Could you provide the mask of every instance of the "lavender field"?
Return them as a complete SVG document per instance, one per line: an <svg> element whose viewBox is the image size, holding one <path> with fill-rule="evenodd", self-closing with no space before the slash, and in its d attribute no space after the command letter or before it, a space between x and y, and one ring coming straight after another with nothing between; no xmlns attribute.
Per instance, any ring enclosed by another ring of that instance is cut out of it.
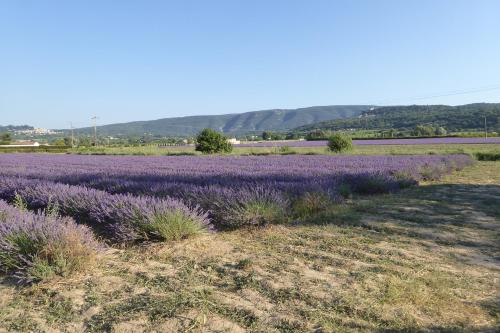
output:
<svg viewBox="0 0 500 333"><path fill-rule="evenodd" d="M425 145L448 144L500 144L500 137L482 138L470 138L448 137L444 137L442 138L426 138L404 139L373 139L353 140L353 144L361 146L368 145ZM317 141L280 141L245 143L237 145L239 147L278 147L282 146L297 147L322 147L327 145L327 140L319 140Z"/></svg>
<svg viewBox="0 0 500 333"><path fill-rule="evenodd" d="M186 220L197 228L208 230L234 229L242 226L284 222L294 218L293 211L319 210L325 202L339 203L354 194L371 194L392 192L414 184L423 179L435 179L471 163L471 159L467 155L383 156L323 156L319 155L259 156L222 156L130 157L22 154L24 155L2 155L0 162L0 198L11 202L20 197L31 210L42 210L55 204L62 215L72 217L78 222L89 225L112 241L123 242L151 239L167 239L173 236L165 233L163 224L171 220ZM187 236L178 233L177 238Z"/></svg>

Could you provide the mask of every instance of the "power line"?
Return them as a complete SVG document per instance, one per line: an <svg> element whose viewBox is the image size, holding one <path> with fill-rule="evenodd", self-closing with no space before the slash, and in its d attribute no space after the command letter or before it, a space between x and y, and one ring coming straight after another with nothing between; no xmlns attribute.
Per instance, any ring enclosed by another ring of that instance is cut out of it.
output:
<svg viewBox="0 0 500 333"><path fill-rule="evenodd" d="M478 88L474 88L465 90L455 90L451 91L417 96L402 98L391 99L381 100L376 103L367 103L370 105L382 105L393 102L398 101L415 101L420 100L431 99L441 97L470 94L489 91L500 90L500 83L495 85L491 85Z"/></svg>

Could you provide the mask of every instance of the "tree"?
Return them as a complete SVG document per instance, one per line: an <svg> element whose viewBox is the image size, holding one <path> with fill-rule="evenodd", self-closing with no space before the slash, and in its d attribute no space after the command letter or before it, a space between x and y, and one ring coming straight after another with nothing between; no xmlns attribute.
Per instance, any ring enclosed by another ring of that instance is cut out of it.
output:
<svg viewBox="0 0 500 333"><path fill-rule="evenodd" d="M221 133L209 128L205 128L200 132L196 138L196 143L195 150L200 151L205 154L222 153L228 153L232 151L232 145L228 142L227 138Z"/></svg>
<svg viewBox="0 0 500 333"><path fill-rule="evenodd" d="M345 135L337 134L332 134L328 139L328 146L329 150L333 152L338 153L346 152L352 150L353 146L351 137Z"/></svg>
<svg viewBox="0 0 500 333"><path fill-rule="evenodd" d="M262 134L262 139L265 140L271 140L273 135L274 134L270 131L264 131Z"/></svg>
<svg viewBox="0 0 500 333"><path fill-rule="evenodd" d="M0 144L7 145L11 143L12 139L12 137L10 133L4 133L0 134Z"/></svg>
<svg viewBox="0 0 500 333"><path fill-rule="evenodd" d="M92 142L90 138L88 137L81 137L79 138L78 139L78 146L83 147L88 147L92 146Z"/></svg>
<svg viewBox="0 0 500 333"><path fill-rule="evenodd" d="M52 142L52 145L59 146L66 146L65 140L64 138L60 138L55 140Z"/></svg>
<svg viewBox="0 0 500 333"><path fill-rule="evenodd" d="M413 135L418 136L432 136L435 134L435 130L432 126L418 125L414 128Z"/></svg>
<svg viewBox="0 0 500 333"><path fill-rule="evenodd" d="M435 130L435 134L438 135L443 136L441 135L446 135L447 133L446 129L443 127L437 127Z"/></svg>
<svg viewBox="0 0 500 333"><path fill-rule="evenodd" d="M295 140L300 138L299 134L294 132L290 132L286 134L285 137L286 140Z"/></svg>
<svg viewBox="0 0 500 333"><path fill-rule="evenodd" d="M271 140L283 140L285 139L285 135L281 133L272 133L271 138Z"/></svg>
<svg viewBox="0 0 500 333"><path fill-rule="evenodd" d="M305 139L309 141L312 140L323 140L328 138L328 132L324 131L320 129L316 129L307 133Z"/></svg>

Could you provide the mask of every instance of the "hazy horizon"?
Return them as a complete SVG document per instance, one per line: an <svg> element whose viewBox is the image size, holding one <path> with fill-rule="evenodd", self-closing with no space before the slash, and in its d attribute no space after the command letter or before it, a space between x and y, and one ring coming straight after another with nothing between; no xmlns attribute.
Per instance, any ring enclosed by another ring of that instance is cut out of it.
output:
<svg viewBox="0 0 500 333"><path fill-rule="evenodd" d="M374 107L393 106L423 105L440 105L457 106L471 104L479 104L483 103L490 104L496 104L500 103L500 102L487 102L479 101L477 102L473 102L461 104L422 103L402 104L388 104L384 105L362 104L341 104L319 105L304 106L293 108L277 108L271 109L253 110L240 112L213 114L205 114L183 115L168 117L149 119L140 119L107 123L103 123L97 122L97 126L104 126L113 124L124 123L138 122L147 121L153 121L162 119L175 118L193 117L200 116L206 116L229 115L254 112L273 110L287 110L304 109L312 107L338 106L347 105L369 105ZM0 126L20 126L27 125L32 126L36 128L44 128L56 130L69 130L71 127L61 127L39 126L35 124L25 123L0 123ZM93 121L89 119L88 125L78 126L73 123L73 127L76 129L81 128L93 127Z"/></svg>

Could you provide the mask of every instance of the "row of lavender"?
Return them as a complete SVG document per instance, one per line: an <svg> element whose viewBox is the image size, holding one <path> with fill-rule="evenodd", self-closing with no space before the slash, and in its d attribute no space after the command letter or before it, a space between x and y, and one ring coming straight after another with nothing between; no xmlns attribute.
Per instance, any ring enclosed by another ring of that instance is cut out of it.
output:
<svg viewBox="0 0 500 333"><path fill-rule="evenodd" d="M82 186L75 186L33 178L26 178L2 176L0 180L0 198L12 202L20 200L30 209L35 211L52 210L64 216L69 216L80 222L91 226L102 235L116 242L126 242L153 239L163 239L170 235L164 235L164 224L174 220L178 220L197 225L201 228L211 228L206 214L197 207L188 207L179 200L171 198L163 198L134 196L130 194L114 194ZM186 235L176 235L180 238Z"/></svg>
<svg viewBox="0 0 500 333"><path fill-rule="evenodd" d="M172 157L152 156L148 157L124 156L47 155L39 154L5 154L0 156L0 176L13 176L25 178L35 178L59 182L91 185L104 180L109 180L116 184L125 184L129 181L164 184L173 183L192 184L198 186L212 185L216 184L231 187L239 187L243 184L250 184L272 182L317 182L321 178L333 178L341 176L367 173L392 174L399 172L406 172L417 180L423 167L455 166L460 167L471 162L467 155L411 155L395 156L391 155L365 156L290 155L286 156L180 156Z"/></svg>
<svg viewBox="0 0 500 333"><path fill-rule="evenodd" d="M353 140L353 144L362 146L365 145L425 145L448 144L500 144L500 137L478 138L443 137L439 138L424 138L402 139L365 139ZM236 146L239 147L279 147L283 146L296 147L327 147L327 140L318 140L316 141L271 141L243 143Z"/></svg>
<svg viewBox="0 0 500 333"><path fill-rule="evenodd" d="M0 159L0 198L11 201L17 196L22 197L31 209L43 209L55 203L63 214L95 227L113 240L124 241L165 237L165 225L185 221L201 228L211 228L208 218L215 227L221 228L260 224L280 220L292 211L295 206L309 206L318 201L302 202L311 199L311 192L331 201L338 201L351 193L372 193L392 191L416 182L423 178L436 178L454 169L459 169L472 162L466 155L432 156L281 156L151 157L89 156L65 155L2 155Z"/></svg>

